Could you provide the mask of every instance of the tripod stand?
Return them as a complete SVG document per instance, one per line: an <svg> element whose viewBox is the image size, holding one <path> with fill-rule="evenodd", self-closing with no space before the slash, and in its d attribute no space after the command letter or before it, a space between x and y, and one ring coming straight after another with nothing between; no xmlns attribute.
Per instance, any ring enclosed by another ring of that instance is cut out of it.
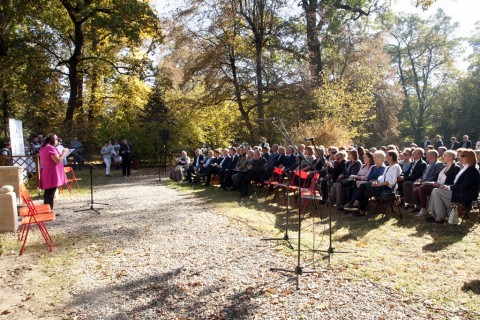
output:
<svg viewBox="0 0 480 320"><path fill-rule="evenodd" d="M288 236L289 224L289 219L290 221L289 214L290 210L289 209L290 204L289 203L289 192L288 190L289 184L286 184L285 187L286 189L285 194L286 192L287 201L286 220L285 233L283 237L279 238L264 238L260 240L269 241L285 241L290 249L294 249L290 241L289 234Z"/></svg>
<svg viewBox="0 0 480 320"><path fill-rule="evenodd" d="M349 252L341 251L335 251L334 247L332 245L333 241L332 240L332 205L330 195L331 197L330 192L331 188L333 185L333 181L330 179L328 179L327 184L327 199L328 199L327 203L329 207L329 246L327 250L322 250L312 249L313 254L315 254L315 252L324 252L328 254L328 263L330 266L331 262L331 258L334 253L347 253Z"/></svg>
<svg viewBox="0 0 480 320"><path fill-rule="evenodd" d="M75 156L77 156L88 165L89 169L90 183L90 199L89 208L84 209L80 209L73 211L76 212L88 211L90 210L95 212L98 214L100 214L99 210L101 210L104 208L94 208L94 204L105 205L109 205L105 203L99 203L94 201L93 188L93 168L98 169L91 163L87 163L87 160L82 156L78 154Z"/></svg>
<svg viewBox="0 0 480 320"><path fill-rule="evenodd" d="M301 265L301 230L302 214L301 209L302 197L300 187L298 193L298 228L297 251L297 264L294 270L287 269L281 268L270 268L270 271L276 271L294 273L296 276L296 289L299 290L300 275L307 273L313 273L316 271L304 271ZM303 154L297 149L287 131L281 119L279 118L271 118L270 121L275 127L284 137L294 149L301 158L305 161L312 167L313 166ZM276 122L278 120L279 124L278 126ZM300 167L297 169L300 170Z"/></svg>

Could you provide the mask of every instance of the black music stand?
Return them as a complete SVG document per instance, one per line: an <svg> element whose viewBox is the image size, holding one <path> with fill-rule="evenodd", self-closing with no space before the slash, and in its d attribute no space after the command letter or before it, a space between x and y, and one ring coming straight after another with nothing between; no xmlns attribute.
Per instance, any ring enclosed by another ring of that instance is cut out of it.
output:
<svg viewBox="0 0 480 320"><path fill-rule="evenodd" d="M98 169L96 166L91 163L87 162L87 161L84 157L79 154L75 154L89 167L90 185L90 198L89 207L85 209L82 209L74 210L74 212L93 211L97 213L98 214L100 214L99 210L105 209L103 208L94 208L94 204L103 205L108 205L110 204L96 202L94 201L93 190L93 168Z"/></svg>

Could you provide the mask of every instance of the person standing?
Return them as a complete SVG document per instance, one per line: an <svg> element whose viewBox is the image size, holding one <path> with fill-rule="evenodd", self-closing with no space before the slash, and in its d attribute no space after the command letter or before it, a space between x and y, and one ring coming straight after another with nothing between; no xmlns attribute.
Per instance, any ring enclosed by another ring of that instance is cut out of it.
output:
<svg viewBox="0 0 480 320"><path fill-rule="evenodd" d="M115 151L114 150L110 140L106 140L104 145L101 149L101 154L106 167L105 171L106 177L110 177L110 172L112 155Z"/></svg>
<svg viewBox="0 0 480 320"><path fill-rule="evenodd" d="M78 165L78 170L82 170L83 164L82 156L83 150L83 146L81 142L79 141L77 137L74 137L74 138L71 145L71 149L74 149L74 152L72 154L74 158L73 159L73 166L76 171L77 168L77 163Z"/></svg>
<svg viewBox="0 0 480 320"><path fill-rule="evenodd" d="M66 174L65 176L63 161L70 151L65 148L61 154L55 146L57 144L58 138L55 134L51 133L46 136L41 145L39 153L41 168L39 186L39 188L44 190L44 204L49 204L52 210L54 206L54 198L57 188L66 184Z"/></svg>
<svg viewBox="0 0 480 320"><path fill-rule="evenodd" d="M132 145L128 142L125 138L120 146L119 152L122 159L122 168L123 176L130 176L131 162L131 157L133 149Z"/></svg>
<svg viewBox="0 0 480 320"><path fill-rule="evenodd" d="M6 156L11 156L11 144L12 143L8 142L4 144L2 149L1 151L1 155Z"/></svg>
<svg viewBox="0 0 480 320"><path fill-rule="evenodd" d="M437 151L440 147L444 146L444 143L440 135L437 135L435 139L435 141L434 146Z"/></svg>

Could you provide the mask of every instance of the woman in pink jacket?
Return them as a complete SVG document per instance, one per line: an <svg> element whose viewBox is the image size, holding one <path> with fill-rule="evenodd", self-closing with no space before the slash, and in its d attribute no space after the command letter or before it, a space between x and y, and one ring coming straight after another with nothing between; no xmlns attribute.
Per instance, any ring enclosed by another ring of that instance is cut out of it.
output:
<svg viewBox="0 0 480 320"><path fill-rule="evenodd" d="M45 138L41 146L39 152L41 167L39 187L44 190L44 203L50 205L53 211L54 203L54 197L57 187L62 186L66 184L66 176L64 170L63 159L69 154L69 150L65 148L61 154L55 146L56 146L58 139L57 135L50 133Z"/></svg>

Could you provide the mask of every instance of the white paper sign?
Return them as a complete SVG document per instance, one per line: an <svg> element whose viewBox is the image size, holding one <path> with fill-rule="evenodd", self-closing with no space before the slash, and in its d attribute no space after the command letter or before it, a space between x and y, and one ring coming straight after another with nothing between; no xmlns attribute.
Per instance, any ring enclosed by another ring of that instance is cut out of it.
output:
<svg viewBox="0 0 480 320"><path fill-rule="evenodd" d="M10 118L9 121L10 140L11 144L11 148L12 156L25 156L25 149L24 145L23 132L22 122L23 121Z"/></svg>

